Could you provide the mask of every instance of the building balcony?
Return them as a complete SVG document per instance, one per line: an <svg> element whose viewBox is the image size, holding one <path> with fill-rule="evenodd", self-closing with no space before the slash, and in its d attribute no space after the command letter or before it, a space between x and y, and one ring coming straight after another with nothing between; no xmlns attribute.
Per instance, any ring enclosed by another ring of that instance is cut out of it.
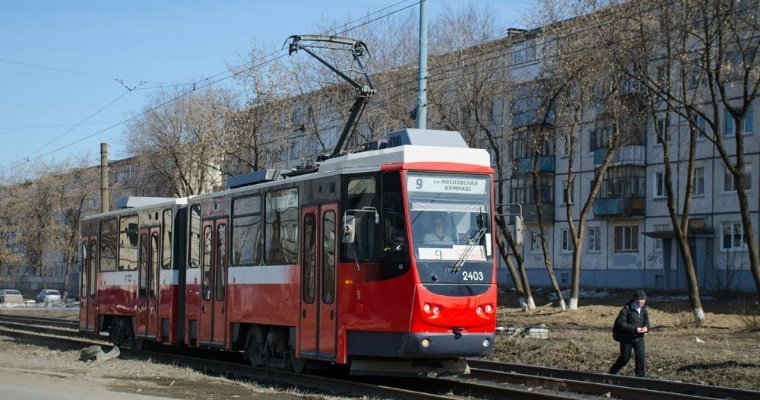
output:
<svg viewBox="0 0 760 400"><path fill-rule="evenodd" d="M513 129L526 128L534 126L553 126L554 122L554 115L551 111L548 116L546 116L535 111L532 110L523 112L519 111L514 111L511 120L510 124Z"/></svg>
<svg viewBox="0 0 760 400"><path fill-rule="evenodd" d="M535 204L522 204L522 209L523 213L524 223L538 223L538 206ZM544 223L553 223L555 219L555 210L554 203L552 202L550 203L542 203L541 207L542 219Z"/></svg>
<svg viewBox="0 0 760 400"><path fill-rule="evenodd" d="M620 166L624 165L635 166L646 166L646 146L640 145L632 145L630 146L624 146L617 151L610 165L611 166ZM608 152L608 148L599 148L594 151L594 164L596 168L601 165Z"/></svg>
<svg viewBox="0 0 760 400"><path fill-rule="evenodd" d="M593 212L596 217L624 217L643 216L645 213L645 200L644 196L634 195L622 195L624 196L615 197L599 198L595 199L593 206Z"/></svg>
<svg viewBox="0 0 760 400"><path fill-rule="evenodd" d="M555 172L555 160L553 156L539 156L537 160L537 172L551 173ZM530 157L528 158L522 158L518 160L518 173L528 173L533 171L533 164L534 158Z"/></svg>

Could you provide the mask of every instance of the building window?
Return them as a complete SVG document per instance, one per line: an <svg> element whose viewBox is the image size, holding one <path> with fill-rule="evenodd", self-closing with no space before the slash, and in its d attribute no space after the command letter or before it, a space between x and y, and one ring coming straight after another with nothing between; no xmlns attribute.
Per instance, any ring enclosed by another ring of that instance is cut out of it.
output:
<svg viewBox="0 0 760 400"><path fill-rule="evenodd" d="M572 252L573 250L573 244L570 233L568 229L562 229L561 232L561 248L562 252Z"/></svg>
<svg viewBox="0 0 760 400"><path fill-rule="evenodd" d="M696 167L694 170L694 182L693 186L692 197L703 197L704 195L705 184L704 169L703 167Z"/></svg>
<svg viewBox="0 0 760 400"><path fill-rule="evenodd" d="M736 183L733 174L731 174L728 168L724 166L724 184L723 193L732 193L736 192ZM749 192L752 188L752 164L745 164L744 169L744 177L745 189Z"/></svg>
<svg viewBox="0 0 760 400"><path fill-rule="evenodd" d="M658 144L663 144L663 138L668 135L668 126L666 118L661 118L657 120L657 125L655 130L656 142Z"/></svg>
<svg viewBox="0 0 760 400"><path fill-rule="evenodd" d="M573 186L566 181L563 181L563 204L568 204L572 205L573 203Z"/></svg>
<svg viewBox="0 0 760 400"><path fill-rule="evenodd" d="M530 252L537 253L541 251L540 242L540 238L538 234L538 232L532 231L530 233Z"/></svg>
<svg viewBox="0 0 760 400"><path fill-rule="evenodd" d="M742 251L746 250L746 245L741 222L724 222L721 243L721 251Z"/></svg>
<svg viewBox="0 0 760 400"><path fill-rule="evenodd" d="M728 110L724 110L724 136L729 137L733 137L735 134L735 122L733 117ZM754 118L753 117L753 108L750 106L745 114L744 119L743 135L749 135L753 133Z"/></svg>
<svg viewBox="0 0 760 400"><path fill-rule="evenodd" d="M654 248L655 252L662 252L663 246L663 239L657 238L659 239L655 239L655 243ZM669 224L656 224L658 225L654 225L655 231L656 231L660 232L669 230L670 226Z"/></svg>
<svg viewBox="0 0 760 400"><path fill-rule="evenodd" d="M662 198L666 197L665 178L664 172L656 172L654 182L654 198Z"/></svg>
<svg viewBox="0 0 760 400"><path fill-rule="evenodd" d="M638 252L638 226L634 225L632 226L621 226L615 227L615 252Z"/></svg>
<svg viewBox="0 0 760 400"><path fill-rule="evenodd" d="M705 119L701 115L697 115L696 119L697 131L697 140L702 140L706 137L707 129L707 124Z"/></svg>
<svg viewBox="0 0 760 400"><path fill-rule="evenodd" d="M587 247L588 252L601 252L601 227L589 227L588 230L588 249Z"/></svg>

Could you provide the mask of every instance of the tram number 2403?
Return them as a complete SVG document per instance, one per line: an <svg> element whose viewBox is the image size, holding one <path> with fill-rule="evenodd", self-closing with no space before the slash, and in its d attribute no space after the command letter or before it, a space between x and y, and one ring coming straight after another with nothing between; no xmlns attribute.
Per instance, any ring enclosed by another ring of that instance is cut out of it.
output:
<svg viewBox="0 0 760 400"><path fill-rule="evenodd" d="M484 280L484 276L483 272L477 271L462 271L462 276L464 281L482 281Z"/></svg>

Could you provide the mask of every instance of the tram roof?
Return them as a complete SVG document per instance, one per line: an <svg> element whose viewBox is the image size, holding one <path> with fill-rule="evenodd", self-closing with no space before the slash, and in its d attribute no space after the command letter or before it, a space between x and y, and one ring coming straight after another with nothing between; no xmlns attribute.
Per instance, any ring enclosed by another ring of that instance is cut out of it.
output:
<svg viewBox="0 0 760 400"><path fill-rule="evenodd" d="M319 172L325 172L341 170L348 172L353 169L361 169L365 170L380 169L381 165L388 164L435 162L448 163L453 162L477 166L490 167L490 156L486 150L463 147L448 147L424 145L404 145L383 149L349 154L324 161L319 167Z"/></svg>

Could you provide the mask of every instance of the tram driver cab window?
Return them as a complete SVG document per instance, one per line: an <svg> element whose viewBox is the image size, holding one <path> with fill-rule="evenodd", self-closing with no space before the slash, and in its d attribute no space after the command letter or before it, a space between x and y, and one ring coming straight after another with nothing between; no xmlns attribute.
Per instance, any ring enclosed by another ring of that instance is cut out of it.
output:
<svg viewBox="0 0 760 400"><path fill-rule="evenodd" d="M409 258L408 244L408 240L406 232L406 222L403 211L404 207L401 186L400 173L396 171L385 173L382 182L382 208L381 215L382 225L383 255L384 259L405 260Z"/></svg>
<svg viewBox="0 0 760 400"><path fill-rule="evenodd" d="M377 246L377 240L375 236L378 229L375 218L376 212L362 211L363 210L377 210L377 187L375 177L363 177L351 178L347 184L347 193L345 208L346 212L355 218L355 229L356 235L353 243L343 243L343 253L348 260L363 261L369 261L375 257Z"/></svg>

